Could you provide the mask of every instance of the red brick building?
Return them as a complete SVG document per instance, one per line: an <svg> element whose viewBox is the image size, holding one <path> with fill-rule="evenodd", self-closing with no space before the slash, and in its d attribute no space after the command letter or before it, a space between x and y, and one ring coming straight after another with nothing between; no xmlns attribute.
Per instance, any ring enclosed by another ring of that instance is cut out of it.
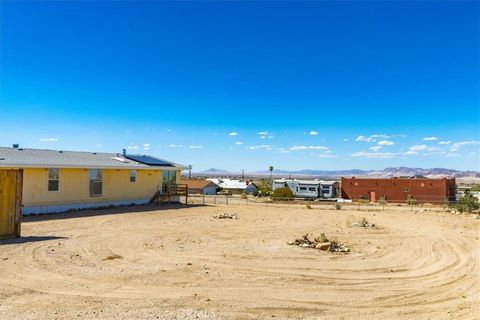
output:
<svg viewBox="0 0 480 320"><path fill-rule="evenodd" d="M455 200L456 187L455 178L431 179L421 177L399 178L347 178L341 177L341 188L342 198L355 200L364 199L369 199L372 203L384 198L388 202L406 202L410 199L414 199L420 203L442 203Z"/></svg>

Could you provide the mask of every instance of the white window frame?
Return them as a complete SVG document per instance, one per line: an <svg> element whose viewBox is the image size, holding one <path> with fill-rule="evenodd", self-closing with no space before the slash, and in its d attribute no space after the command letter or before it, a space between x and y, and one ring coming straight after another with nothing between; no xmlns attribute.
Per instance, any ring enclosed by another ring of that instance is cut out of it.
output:
<svg viewBox="0 0 480 320"><path fill-rule="evenodd" d="M137 172L138 174L137 170L129 170L129 179L130 183L136 183L137 181ZM133 182L132 180L133 177ZM132 174L133 172L133 176Z"/></svg>
<svg viewBox="0 0 480 320"><path fill-rule="evenodd" d="M60 169L58 168L47 168L47 192L56 192L60 191ZM57 170L57 174L58 178L56 179L50 179L50 170ZM57 181L57 190L50 190L50 181Z"/></svg>

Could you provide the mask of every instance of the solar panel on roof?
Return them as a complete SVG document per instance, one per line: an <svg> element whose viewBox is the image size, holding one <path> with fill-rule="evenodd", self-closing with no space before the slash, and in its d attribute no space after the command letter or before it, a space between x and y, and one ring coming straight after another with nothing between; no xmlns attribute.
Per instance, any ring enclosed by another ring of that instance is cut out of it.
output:
<svg viewBox="0 0 480 320"><path fill-rule="evenodd" d="M156 166L173 166L175 165L171 163L154 157L145 155L126 155L126 157L130 159L147 165Z"/></svg>

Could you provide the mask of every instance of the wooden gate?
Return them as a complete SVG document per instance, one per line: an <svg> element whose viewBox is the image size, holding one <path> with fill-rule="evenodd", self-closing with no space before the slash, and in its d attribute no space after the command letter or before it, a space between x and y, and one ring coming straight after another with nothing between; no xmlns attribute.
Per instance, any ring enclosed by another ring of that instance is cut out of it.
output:
<svg viewBox="0 0 480 320"><path fill-rule="evenodd" d="M20 237L21 227L22 190L23 176L23 170L8 170L0 169L0 239L3 239L15 237Z"/></svg>

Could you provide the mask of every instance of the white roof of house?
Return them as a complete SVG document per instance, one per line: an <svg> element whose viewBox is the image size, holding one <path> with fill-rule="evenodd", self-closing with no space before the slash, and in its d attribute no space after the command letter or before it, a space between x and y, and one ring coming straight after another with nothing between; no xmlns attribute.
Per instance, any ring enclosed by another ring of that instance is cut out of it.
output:
<svg viewBox="0 0 480 320"><path fill-rule="evenodd" d="M287 179L274 179L276 180L272 180L276 183L290 183L295 182L299 184L314 185L320 185L318 184L325 185L332 185L339 182L335 181L331 181L319 180L307 180Z"/></svg>
<svg viewBox="0 0 480 320"><path fill-rule="evenodd" d="M206 179L216 184L220 187L226 189L246 189L248 186L247 182L243 181L225 178L226 179L221 178L219 179L213 178L209 178L211 179Z"/></svg>
<svg viewBox="0 0 480 320"><path fill-rule="evenodd" d="M187 167L151 156L143 155L126 155L115 153L93 152L66 151L60 150L50 150L23 148L14 148L0 147L0 167L7 168L101 168L105 169L109 168L118 169L146 169L181 170Z"/></svg>

